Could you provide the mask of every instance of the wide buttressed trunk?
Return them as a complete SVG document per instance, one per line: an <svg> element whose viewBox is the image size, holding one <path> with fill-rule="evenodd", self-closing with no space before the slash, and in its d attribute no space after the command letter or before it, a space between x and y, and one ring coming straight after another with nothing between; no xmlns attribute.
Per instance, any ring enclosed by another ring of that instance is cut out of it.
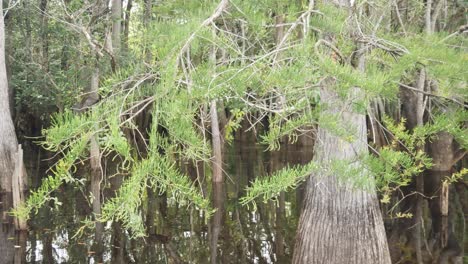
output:
<svg viewBox="0 0 468 264"><path fill-rule="evenodd" d="M384 226L375 191L371 188L366 190L353 187L353 180L365 175L349 175L347 180L341 179L330 170L330 161L338 160L350 162L351 166L359 166L358 155L367 152L367 136L365 115L353 113L349 103L344 103L326 84L321 90L321 98L330 108L323 114L340 114L341 122L351 125L356 129L355 140L350 143L319 127L316 142L313 161L320 165L322 169L310 177L307 184L303 210L299 222L293 259L293 263L297 263L372 264L378 263L382 264L391 263ZM358 91L354 89L355 96Z"/></svg>
<svg viewBox="0 0 468 264"><path fill-rule="evenodd" d="M1 191L6 192L11 192L12 175L14 170L15 160L14 156L17 150L17 140L12 119L11 116L9 102L9 95L5 59L5 30L3 14L3 11L0 5L0 84L0 177Z"/></svg>

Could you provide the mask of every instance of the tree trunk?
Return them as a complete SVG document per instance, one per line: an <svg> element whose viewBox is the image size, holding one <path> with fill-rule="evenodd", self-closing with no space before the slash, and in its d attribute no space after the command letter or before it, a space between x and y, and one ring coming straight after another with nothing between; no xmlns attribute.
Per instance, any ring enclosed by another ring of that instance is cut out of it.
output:
<svg viewBox="0 0 468 264"><path fill-rule="evenodd" d="M9 88L7 78L5 59L5 30L3 14L3 8L0 6L0 82L0 158L0 179L1 191L4 192L11 193L12 183L12 176L15 165L15 156L18 144L16 136L13 122L11 117L9 101Z"/></svg>
<svg viewBox="0 0 468 264"><path fill-rule="evenodd" d="M93 249L96 253L95 258L96 262L102 261L103 245L103 240L104 224L96 219L101 215L101 183L103 175L101 167L101 155L98 140L98 135L94 135L90 141L90 154L91 176L91 193L93 197L92 204L92 208L95 219L95 244L93 245ZM99 77L99 69L96 64L92 75L91 82L90 97L98 97Z"/></svg>
<svg viewBox="0 0 468 264"><path fill-rule="evenodd" d="M218 253L218 242L220 233L223 225L224 225L223 221L224 215L224 202L225 198L224 187L224 182L213 182L213 205L216 210L211 220L211 224L210 247L210 263L215 264L220 262L217 261Z"/></svg>
<svg viewBox="0 0 468 264"><path fill-rule="evenodd" d="M423 200L423 196L421 195L424 191L424 180L423 175L416 175L414 179L415 184L403 189L405 194L409 194L416 190L418 194L407 199L402 205L407 205L408 207L414 215L412 219L403 219L405 226L409 232L407 233L410 237L409 242L413 248L416 256L416 263L423 264L422 248L423 242L421 237L422 233ZM423 118L426 107L425 97L423 93L407 90L404 86L400 92L402 117L406 117L406 128L411 131L417 127L423 126L424 122ZM419 90L423 92L425 91L426 83L426 74L425 69L421 69L417 74L414 86ZM418 150L423 150L420 146Z"/></svg>
<svg viewBox="0 0 468 264"><path fill-rule="evenodd" d="M129 33L130 19L131 15L131 11L133 4L133 0L128 0L127 3L125 14L124 26L123 45L124 52L128 52L128 47Z"/></svg>
<svg viewBox="0 0 468 264"><path fill-rule="evenodd" d="M338 159L353 162L358 165L357 155L367 151L367 133L365 115L353 113L349 105L340 101L335 93L329 90L326 86L321 89L321 99L331 107L326 114L341 113L341 122L352 124L357 128L356 140L352 142L346 142L319 127L318 131L313 161L319 164L323 168L308 179L303 211L301 215L297 232L296 243L293 258L293 263L298 263L370 264L379 263L383 264L390 263L390 259L383 222L376 194L374 190L353 189L351 180L340 182L336 175L327 175L326 168L330 160ZM360 177L359 174L352 177Z"/></svg>
<svg viewBox="0 0 468 264"><path fill-rule="evenodd" d="M221 136L220 131L217 110L217 105L215 99L211 103L210 111L211 121L212 143L213 152L212 171L213 171L212 180L214 182L223 182L222 157Z"/></svg>
<svg viewBox="0 0 468 264"><path fill-rule="evenodd" d="M443 258L462 256L462 251L460 246L453 233L449 219L449 184L442 182L452 175L452 166L457 160L454 149L454 140L453 136L446 132L440 132L435 139L427 143L428 154L432 159L433 163L433 167L425 172L425 194L429 197L428 201L431 217L431 230L430 235L431 255L434 263L446 263ZM455 214L451 211L450 215Z"/></svg>
<svg viewBox="0 0 468 264"><path fill-rule="evenodd" d="M39 8L40 8L41 13L41 17L40 34L42 46L41 47L41 59L42 59L41 63L43 68L45 72L49 72L49 59L48 61L49 53L48 31L48 20L49 18L47 14L47 10L48 0L41 0Z"/></svg>
<svg viewBox="0 0 468 264"><path fill-rule="evenodd" d="M112 44L114 56L119 57L121 47L122 19L122 0L112 0L111 14L112 24Z"/></svg>

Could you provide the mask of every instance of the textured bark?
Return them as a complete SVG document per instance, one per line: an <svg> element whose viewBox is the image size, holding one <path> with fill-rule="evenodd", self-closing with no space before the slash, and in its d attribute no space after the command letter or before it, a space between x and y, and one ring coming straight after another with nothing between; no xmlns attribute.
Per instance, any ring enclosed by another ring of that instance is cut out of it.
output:
<svg viewBox="0 0 468 264"><path fill-rule="evenodd" d="M0 158L0 179L1 191L11 193L12 176L15 164L15 160L14 156L16 153L18 144L10 111L9 94L9 88L7 78L5 59L5 30L3 14L3 10L0 6L0 85Z"/></svg>
<svg viewBox="0 0 468 264"><path fill-rule="evenodd" d="M449 185L443 182L446 178L452 176L452 166L457 158L455 154L454 140L453 136L446 132L440 132L436 138L427 144L427 151L433 162L433 167L425 172L425 192L428 197L432 198L428 200L431 217L431 228L429 244L432 246L431 253L433 263L447 263L448 258L453 258L457 256L462 256L462 250L452 231L451 224L449 220L451 212L449 213L449 203L450 205L449 195L455 195L449 193Z"/></svg>
<svg viewBox="0 0 468 264"><path fill-rule="evenodd" d="M210 110L211 122L212 144L213 152L212 171L213 169L212 182L221 182L224 180L222 166L222 160L223 160L222 156L221 137L218 118L216 101L212 100Z"/></svg>
<svg viewBox="0 0 468 264"><path fill-rule="evenodd" d="M122 22L122 0L112 0L111 14L112 24L112 45L114 53L114 56L118 57L119 52L120 54L121 44Z"/></svg>
<svg viewBox="0 0 468 264"><path fill-rule="evenodd" d="M301 263L368 264L380 263L384 264L391 263L383 222L376 194L374 190L353 189L351 180L340 182L336 175L327 175L327 165L330 160L336 159L353 161L357 165L357 154L367 151L367 134L365 116L351 112L350 105L344 103L332 92L326 86L321 89L321 99L331 107L327 113L341 113L341 122L352 124L357 128L356 140L352 142L346 142L319 127L317 137L313 161L321 165L322 170L312 175L308 180L303 210L299 222L293 259L293 263ZM360 177L360 175L355 175L351 177Z"/></svg>
<svg viewBox="0 0 468 264"><path fill-rule="evenodd" d="M98 141L98 136L94 135L90 141L90 154L91 176L91 193L93 197L92 203L92 207L93 213L95 217L95 242L93 246L94 251L96 252L95 259L96 262L102 262L103 244L103 240L104 224L96 220L101 214L101 183L103 175L101 165L101 155L99 146ZM91 79L90 98L98 98L99 74L99 69L96 65Z"/></svg>
<svg viewBox="0 0 468 264"><path fill-rule="evenodd" d="M15 208L19 207L23 203L25 202L25 193L27 182L27 177L24 166L23 162L23 151L21 146L19 144L17 154L15 160L15 167L12 179L13 206ZM27 225L25 219L15 218L15 228L18 230L27 230Z"/></svg>
<svg viewBox="0 0 468 264"><path fill-rule="evenodd" d="M431 34L433 33L432 28L432 5L433 1L431 0L426 0L425 20L425 29L427 34Z"/></svg>

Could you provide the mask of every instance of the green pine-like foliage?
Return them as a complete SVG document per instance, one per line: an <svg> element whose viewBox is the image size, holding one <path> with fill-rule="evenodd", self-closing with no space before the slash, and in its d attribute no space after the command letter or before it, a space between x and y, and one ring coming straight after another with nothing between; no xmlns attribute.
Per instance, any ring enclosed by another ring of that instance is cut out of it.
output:
<svg viewBox="0 0 468 264"><path fill-rule="evenodd" d="M269 127L259 140L271 150L278 149L280 140L286 136L293 143L304 129L318 126L348 141L353 141L352 124L341 124L339 115L322 115L325 109L332 107L320 99L320 88L324 79L333 77L335 91L353 106L353 111L365 114L372 101L377 99L396 104L401 83L407 83L416 70L423 68L438 86L434 99L437 103L457 108L450 119L442 113L436 114L428 124L411 131L405 129L403 120L394 120L388 117L381 120L391 138L390 143L373 154L360 153L361 165L357 167L340 160L330 161L328 169L345 181L353 181L356 188L379 189L383 194L385 202L390 194L399 187L408 185L412 176L431 166L431 161L420 147L442 130L453 134L461 147L468 148L467 131L462 124L467 121L466 109L461 108L451 98L459 102L467 101L467 54L456 44L465 41L460 37L446 39L446 34L437 34L427 37L416 32L407 37L382 27L376 30L359 14L349 14L331 5L317 5L311 13L306 4L287 1L230 1L229 6L214 22L202 26L203 22L212 15L218 3L214 1L157 1L152 11L156 16L147 27L135 21L129 43L129 63L124 64L114 73L102 66L106 73L100 83L101 101L87 112L78 114L65 110L53 116L51 126L43 131L44 140L41 144L48 150L60 153L61 157L39 189L34 191L26 204L16 212L24 217L35 211L53 198L53 193L62 183L82 185L83 181L73 176L75 168L85 163L89 153L89 140L96 136L103 157L119 160L119 173L126 175L122 186L115 197L105 202L99 221L120 221L135 236L145 236L142 215L142 204L149 188L164 192L176 202L206 211L208 217L212 210L206 195L201 192L200 183L191 181L176 164L181 160L209 163L211 157L210 138L206 125L207 108L212 100L222 101L231 118L228 123L225 136L228 141L246 115L268 116ZM274 198L282 192L295 187L313 172L322 169L311 163L304 166L289 167L259 179L252 183L241 203L247 204ZM274 46L275 38L274 14L283 13L287 23L297 23L297 29L288 32L282 47ZM365 70L358 70L355 66L356 40L367 45ZM145 150L138 149L124 131L145 135ZM355 37L343 33L358 20L362 22L361 30ZM148 127L141 127L135 117L144 111L150 118ZM350 91L358 86L365 96L359 99L349 98ZM321 41L326 34L335 36L332 43L325 44ZM310 12L309 24L297 19ZM337 58L331 58L329 54L335 50ZM211 61L215 52L216 62ZM350 175L362 175L352 179Z"/></svg>

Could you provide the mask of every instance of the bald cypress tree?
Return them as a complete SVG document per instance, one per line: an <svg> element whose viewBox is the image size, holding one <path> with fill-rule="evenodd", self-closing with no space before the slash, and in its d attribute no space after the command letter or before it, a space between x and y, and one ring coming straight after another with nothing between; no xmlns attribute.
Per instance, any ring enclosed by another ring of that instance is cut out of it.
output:
<svg viewBox="0 0 468 264"><path fill-rule="evenodd" d="M1 15L0 13L0 110L0 167L0 178L1 190L2 192L11 193L12 183L12 177L16 161L15 162L15 157L18 147L18 143L10 111L10 99L9 88L6 69L5 58L6 57L5 50L5 26L4 21L3 10L0 6Z"/></svg>

